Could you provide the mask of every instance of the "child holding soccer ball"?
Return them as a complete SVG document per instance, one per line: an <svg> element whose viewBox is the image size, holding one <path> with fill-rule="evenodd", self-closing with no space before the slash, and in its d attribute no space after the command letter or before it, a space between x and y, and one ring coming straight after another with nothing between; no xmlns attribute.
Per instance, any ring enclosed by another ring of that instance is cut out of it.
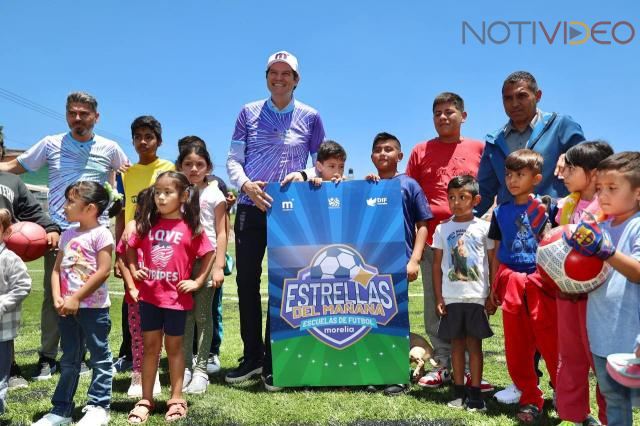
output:
<svg viewBox="0 0 640 426"><path fill-rule="evenodd" d="M590 415L589 388L589 371L594 369L587 333L586 321L587 309L587 294L577 295L567 295L559 293L557 299L558 331L558 365L556 393L557 397L556 403L558 414L561 419L578 423L589 422L595 424L596 420ZM571 148L565 154L565 167L563 171L564 184L571 194L558 202L559 210L555 221L561 225L580 222L586 216L585 212L599 216L601 211L596 190L596 168L601 161L613 154L612 148L605 142L596 141L582 143ZM600 422L607 424L605 401L597 388L596 392Z"/></svg>
<svg viewBox="0 0 640 426"><path fill-rule="evenodd" d="M636 340L640 326L640 252L640 152L622 152L604 159L597 165L596 185L600 207L608 218L605 222L581 221L567 241L576 250L588 256L595 256L606 261L614 270L604 284L589 294L587 305L587 332L598 384L606 402L606 414L609 425L629 425L633 423L632 404L638 396L637 391L621 385L612 378L606 368L608 354L633 352L636 347Z"/></svg>
<svg viewBox="0 0 640 426"><path fill-rule="evenodd" d="M11 224L11 213L3 207L0 211L0 415L4 414L6 407L6 394L8 389L13 353L13 341L16 337L20 325L21 313L21 303L31 290L31 279L28 274L26 264L14 253L7 249L3 241L3 236L6 230Z"/></svg>

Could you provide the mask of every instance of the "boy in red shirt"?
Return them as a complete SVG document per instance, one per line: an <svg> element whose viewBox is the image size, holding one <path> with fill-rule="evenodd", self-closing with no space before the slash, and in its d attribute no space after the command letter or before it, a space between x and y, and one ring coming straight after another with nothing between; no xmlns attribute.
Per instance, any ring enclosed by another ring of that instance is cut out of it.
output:
<svg viewBox="0 0 640 426"><path fill-rule="evenodd" d="M434 388L451 381L449 370L451 364L450 359L451 351L450 342L439 338L437 334L439 319L436 315L435 298L432 281L433 251L431 247L433 232L438 224L451 217L448 203L447 186L452 177L463 175L477 176L480 161L484 147L484 142L461 136L461 126L468 116L464 109L464 100L456 93L444 92L435 97L433 104L433 122L438 136L428 141L420 143L413 148L409 158L406 173L420 184L431 207L434 217L427 222L428 232L427 242L420 265L422 276L424 296L424 317L425 329L434 349L434 358L441 367L428 373L418 383L423 386ZM481 388L483 392L494 390L491 385L483 381ZM470 375L467 375L466 384L470 384Z"/></svg>

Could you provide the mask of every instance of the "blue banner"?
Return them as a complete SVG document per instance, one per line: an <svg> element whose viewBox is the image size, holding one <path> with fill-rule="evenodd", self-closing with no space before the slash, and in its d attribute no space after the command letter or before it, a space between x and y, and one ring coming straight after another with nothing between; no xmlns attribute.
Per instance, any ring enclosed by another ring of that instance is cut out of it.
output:
<svg viewBox="0 0 640 426"><path fill-rule="evenodd" d="M377 183L362 181L342 182L338 184L327 182L316 188L307 183L295 183L282 188L277 184L268 184L267 191L274 199L268 214L269 309L274 373L274 383L279 386L310 386L408 383L408 345L409 331L406 268L407 262L401 192L399 180L383 180Z"/></svg>

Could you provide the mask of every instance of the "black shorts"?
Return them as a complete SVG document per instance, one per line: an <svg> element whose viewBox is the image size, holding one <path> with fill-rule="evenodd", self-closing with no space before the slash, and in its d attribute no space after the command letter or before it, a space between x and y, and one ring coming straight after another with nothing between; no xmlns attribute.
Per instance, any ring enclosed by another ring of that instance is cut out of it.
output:
<svg viewBox="0 0 640 426"><path fill-rule="evenodd" d="M163 330L165 335L172 336L183 336L185 329L187 311L164 308L158 307L152 304L141 301L139 302L140 310L140 317L142 332L149 331Z"/></svg>
<svg viewBox="0 0 640 426"><path fill-rule="evenodd" d="M454 303L446 305L447 314L440 319L437 335L439 338L448 340L464 338L468 336L483 339L493 336L484 306L476 303Z"/></svg>

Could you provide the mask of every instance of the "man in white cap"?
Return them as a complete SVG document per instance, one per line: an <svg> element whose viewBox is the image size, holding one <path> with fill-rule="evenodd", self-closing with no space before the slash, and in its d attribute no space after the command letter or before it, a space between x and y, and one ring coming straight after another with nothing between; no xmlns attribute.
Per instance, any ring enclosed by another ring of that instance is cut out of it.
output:
<svg viewBox="0 0 640 426"><path fill-rule="evenodd" d="M227 171L231 181L240 191L234 228L235 234L237 275L241 336L244 344L243 357L238 367L227 374L225 380L229 383L238 383L261 374L267 390L278 390L273 384L268 315L264 341L262 337L262 314L260 288L261 266L267 244L266 212L271 206L272 199L263 189L268 182L280 182L291 172L305 169L309 155L314 163L317 150L324 138L324 129L318 111L294 99L293 94L300 80L298 62L295 56L285 51L279 51L269 57L266 68L267 87L271 94L270 98L246 104L241 110L236 122L227 162Z"/></svg>

